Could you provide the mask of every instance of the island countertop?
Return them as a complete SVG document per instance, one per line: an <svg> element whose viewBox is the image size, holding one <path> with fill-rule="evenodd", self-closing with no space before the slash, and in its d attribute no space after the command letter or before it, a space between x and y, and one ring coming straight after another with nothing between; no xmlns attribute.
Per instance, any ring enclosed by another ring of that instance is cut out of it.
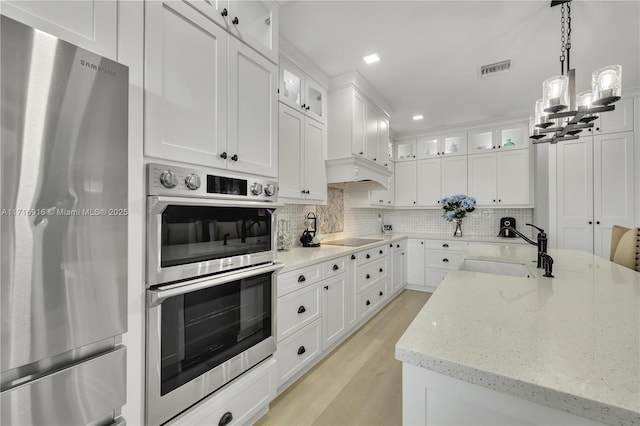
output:
<svg viewBox="0 0 640 426"><path fill-rule="evenodd" d="M435 292L396 345L396 359L458 379L577 415L613 425L640 425L640 273L628 269L586 252L570 250L550 250L549 254L554 258L554 278L545 278L540 270L535 270L536 248L525 246L502 247L471 245L465 257L527 263L536 274L532 278L526 278L462 271L451 271Z"/></svg>

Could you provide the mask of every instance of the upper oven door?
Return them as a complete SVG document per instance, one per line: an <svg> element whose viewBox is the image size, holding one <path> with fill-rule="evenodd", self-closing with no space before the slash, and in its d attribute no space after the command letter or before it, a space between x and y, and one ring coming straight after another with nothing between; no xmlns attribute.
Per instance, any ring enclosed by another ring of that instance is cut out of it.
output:
<svg viewBox="0 0 640 426"><path fill-rule="evenodd" d="M266 203L212 200L174 197L154 197L148 197L148 218L147 283L150 286L275 261L273 245L275 228L274 206Z"/></svg>

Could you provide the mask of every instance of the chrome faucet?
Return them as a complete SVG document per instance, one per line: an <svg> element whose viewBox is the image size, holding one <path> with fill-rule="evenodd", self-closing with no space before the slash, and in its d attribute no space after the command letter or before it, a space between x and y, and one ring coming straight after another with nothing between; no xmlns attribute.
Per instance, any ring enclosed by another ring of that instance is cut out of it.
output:
<svg viewBox="0 0 640 426"><path fill-rule="evenodd" d="M526 225L537 229L539 232L537 236L537 242L535 242L524 235L512 226L506 226L500 229L500 232L507 229L514 232L517 235L530 244L537 246L538 250L537 264L537 268L544 268L546 273L542 276L549 277L553 277L552 272L553 259L547 253L548 239L544 230L532 224L527 223Z"/></svg>

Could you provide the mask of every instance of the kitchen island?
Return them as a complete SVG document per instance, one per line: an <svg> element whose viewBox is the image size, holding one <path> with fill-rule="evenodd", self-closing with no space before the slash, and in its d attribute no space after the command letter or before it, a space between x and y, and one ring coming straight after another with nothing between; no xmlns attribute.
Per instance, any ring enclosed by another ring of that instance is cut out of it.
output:
<svg viewBox="0 0 640 426"><path fill-rule="evenodd" d="M549 250L554 262L553 278L544 278L542 270L535 270L536 248L524 246L508 247L473 245L467 251L464 257L526 263L532 272L530 278L462 271L451 271L396 345L396 359L403 362L403 424L513 424L640 425L640 274L585 252L568 250Z"/></svg>

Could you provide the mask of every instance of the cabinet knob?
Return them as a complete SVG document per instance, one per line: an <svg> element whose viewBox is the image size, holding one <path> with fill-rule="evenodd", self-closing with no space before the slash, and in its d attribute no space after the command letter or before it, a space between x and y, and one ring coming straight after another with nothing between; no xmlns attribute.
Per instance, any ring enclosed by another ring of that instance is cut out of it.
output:
<svg viewBox="0 0 640 426"><path fill-rule="evenodd" d="M373 158L373 161L377 161L377 158Z"/></svg>
<svg viewBox="0 0 640 426"><path fill-rule="evenodd" d="M600 221L596 221L596 224L599 225L600 223Z"/></svg>
<svg viewBox="0 0 640 426"><path fill-rule="evenodd" d="M495 149L497 147L493 146L492 145L492 149Z"/></svg>
<svg viewBox="0 0 640 426"><path fill-rule="evenodd" d="M338 265L336 264L334 264L332 269L334 270L334 271L339 269Z"/></svg>
<svg viewBox="0 0 640 426"><path fill-rule="evenodd" d="M384 293L381 291L379 292L379 296L383 296Z"/></svg>
<svg viewBox="0 0 640 426"><path fill-rule="evenodd" d="M305 191L306 194L310 194L310 191L308 190Z"/></svg>
<svg viewBox="0 0 640 426"><path fill-rule="evenodd" d="M383 272L383 268L379 268L379 272L382 273Z"/></svg>
<svg viewBox="0 0 640 426"><path fill-rule="evenodd" d="M305 194L305 190L304 189L300 191L302 192L300 193Z"/></svg>
<svg viewBox="0 0 640 426"><path fill-rule="evenodd" d="M593 225L591 224L594 222L590 221L588 223L589 225Z"/></svg>
<svg viewBox="0 0 640 426"><path fill-rule="evenodd" d="M370 279L370 275L368 273L366 276L366 279Z"/></svg>
<svg viewBox="0 0 640 426"><path fill-rule="evenodd" d="M366 306L369 306L371 303L369 300L366 300Z"/></svg>
<svg viewBox="0 0 640 426"><path fill-rule="evenodd" d="M236 161L236 162L238 161L238 157L235 153L231 158L232 161Z"/></svg>
<svg viewBox="0 0 640 426"><path fill-rule="evenodd" d="M306 107L306 104L302 104L301 107L303 109L307 108Z"/></svg>
<svg viewBox="0 0 640 426"><path fill-rule="evenodd" d="M297 354L300 355L304 354L306 351L306 350L304 346L300 346L297 351Z"/></svg>
<svg viewBox="0 0 640 426"><path fill-rule="evenodd" d="M361 155L363 155L363 151L362 151L358 153Z"/></svg>
<svg viewBox="0 0 640 426"><path fill-rule="evenodd" d="M392 249L393 245L392 243L388 245L390 246L388 247L391 247Z"/></svg>
<svg viewBox="0 0 640 426"><path fill-rule="evenodd" d="M366 257L368 260L370 258L370 254L367 254Z"/></svg>
<svg viewBox="0 0 640 426"><path fill-rule="evenodd" d="M443 258L443 262L448 263L449 261L449 259L447 258Z"/></svg>
<svg viewBox="0 0 640 426"><path fill-rule="evenodd" d="M232 22L234 25L238 25L239 24L239 20L238 17L234 17L232 21Z"/></svg>
<svg viewBox="0 0 640 426"><path fill-rule="evenodd" d="M220 155L221 158L223 159L227 159L227 154L226 152L222 152Z"/></svg>
<svg viewBox="0 0 640 426"><path fill-rule="evenodd" d="M304 109L309 110L310 108L310 106L306 106L306 108Z"/></svg>
<svg viewBox="0 0 640 426"><path fill-rule="evenodd" d="M356 256L352 254L351 256L351 260L355 260L356 258Z"/></svg>
<svg viewBox="0 0 640 426"><path fill-rule="evenodd" d="M302 313L306 312L306 309L304 305L301 305L298 309L298 314L302 314Z"/></svg>
<svg viewBox="0 0 640 426"><path fill-rule="evenodd" d="M498 199L499 204L501 201L501 199Z"/></svg>
<svg viewBox="0 0 640 426"><path fill-rule="evenodd" d="M328 290L329 288L328 284L327 286L326 284L324 287L325 290Z"/></svg>
<svg viewBox="0 0 640 426"><path fill-rule="evenodd" d="M380 249L379 252L379 254L383 254L384 253L382 249Z"/></svg>
<svg viewBox="0 0 640 426"><path fill-rule="evenodd" d="M233 420L233 416L231 412L225 412L221 417L219 421L218 426L225 426L229 424Z"/></svg>
<svg viewBox="0 0 640 426"><path fill-rule="evenodd" d="M502 146L500 145L498 146L499 150Z"/></svg>
<svg viewBox="0 0 640 426"><path fill-rule="evenodd" d="M448 248L450 246L446 243L444 244L443 245L444 248Z"/></svg>
<svg viewBox="0 0 640 426"><path fill-rule="evenodd" d="M411 157L416 158L416 156L414 155Z"/></svg>
<svg viewBox="0 0 640 426"><path fill-rule="evenodd" d="M494 204L496 201L494 198L493 200Z"/></svg>
<svg viewBox="0 0 640 426"><path fill-rule="evenodd" d="M304 275L300 275L298 278L298 282L305 282L306 280L306 279Z"/></svg>
<svg viewBox="0 0 640 426"><path fill-rule="evenodd" d="M395 246L398 248L400 248L400 245L398 244Z"/></svg>
<svg viewBox="0 0 640 426"><path fill-rule="evenodd" d="M425 243L422 241L419 243L422 245Z"/></svg>
<svg viewBox="0 0 640 426"><path fill-rule="evenodd" d="M597 126L595 130L597 131L600 131L600 128L598 127Z"/></svg>
<svg viewBox="0 0 640 426"><path fill-rule="evenodd" d="M222 12L221 10L221 15L224 17L228 16L228 10L225 8L223 8Z"/></svg>

